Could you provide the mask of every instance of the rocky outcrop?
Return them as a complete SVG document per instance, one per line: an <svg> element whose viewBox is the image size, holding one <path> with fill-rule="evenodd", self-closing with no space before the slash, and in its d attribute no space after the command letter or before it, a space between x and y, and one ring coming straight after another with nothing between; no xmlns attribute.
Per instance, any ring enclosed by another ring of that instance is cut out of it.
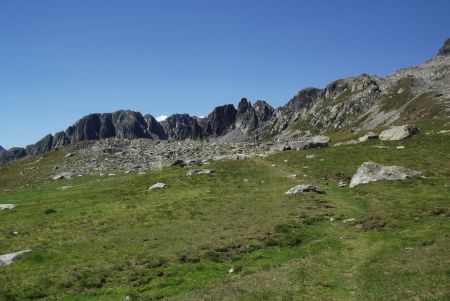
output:
<svg viewBox="0 0 450 301"><path fill-rule="evenodd" d="M438 56L446 56L450 55L450 38L448 38L444 43L444 44L440 50L439 49Z"/></svg>
<svg viewBox="0 0 450 301"><path fill-rule="evenodd" d="M173 140L178 140L193 139L202 138L204 135L203 130L200 126L196 118L192 117L187 114L175 114L170 116L165 120L160 123L166 134L168 139Z"/></svg>
<svg viewBox="0 0 450 301"><path fill-rule="evenodd" d="M23 250L17 252L8 254L0 255L0 266L6 266L12 264L15 258L21 255L32 251L30 250Z"/></svg>
<svg viewBox="0 0 450 301"><path fill-rule="evenodd" d="M422 176L422 173L398 166L384 166L371 161L365 162L359 167L357 171L353 176L350 183L350 189L358 185L368 183L373 181L386 180L402 180L414 177L418 177Z"/></svg>
<svg viewBox="0 0 450 301"><path fill-rule="evenodd" d="M285 105L275 109L263 101L258 100L253 106L245 97L240 102L237 109L231 104L217 107L205 118L192 117L187 114L176 114L159 123L151 114L143 116L137 112L123 110L112 113L92 114L82 118L64 132L46 136L34 145L28 146L26 150L17 149L0 154L0 163L6 162L40 154L45 151L80 141L113 138L133 139L138 138L161 140L212 139L220 143L230 143L255 140L274 136L277 142L280 135L297 130L314 132L322 134L333 131L355 128L369 130L384 125L390 125L399 120L409 120L450 115L450 48L450 39L448 39L435 57L421 65L402 69L385 77L372 76L367 74L333 81L323 89L307 88L300 91ZM289 146L295 149L302 149L302 145Z"/></svg>
<svg viewBox="0 0 450 301"><path fill-rule="evenodd" d="M227 105L221 106L215 108L212 113L207 116L206 121L206 134L216 137L220 136L226 133L235 122L236 120L237 111L231 103Z"/></svg>
<svg viewBox="0 0 450 301"><path fill-rule="evenodd" d="M258 117L255 110L250 102L244 97L239 103L237 113L236 121L235 126L240 129L243 133L248 134L255 130L258 126Z"/></svg>
<svg viewBox="0 0 450 301"><path fill-rule="evenodd" d="M416 126L412 125L404 125L402 126L395 126L381 132L379 136L379 139L385 141L392 141L405 139L410 137L419 133L419 129Z"/></svg>
<svg viewBox="0 0 450 301"><path fill-rule="evenodd" d="M19 160L27 156L27 154L24 148L12 148L0 154L0 164L2 164L14 161Z"/></svg>
<svg viewBox="0 0 450 301"><path fill-rule="evenodd" d="M163 140L167 139L167 135L163 127L152 115L148 114L143 116L146 122L147 126L147 131L150 136L154 139L158 139Z"/></svg>
<svg viewBox="0 0 450 301"><path fill-rule="evenodd" d="M53 135L49 134L36 143L32 145L27 146L25 149L27 155L32 156L36 156L40 154L44 153L52 149L53 141Z"/></svg>

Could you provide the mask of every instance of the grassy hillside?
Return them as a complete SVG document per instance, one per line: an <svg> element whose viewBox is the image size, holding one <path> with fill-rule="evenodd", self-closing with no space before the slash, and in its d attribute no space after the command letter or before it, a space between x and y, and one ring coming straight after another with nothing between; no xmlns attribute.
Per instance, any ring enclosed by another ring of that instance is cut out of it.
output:
<svg viewBox="0 0 450 301"><path fill-rule="evenodd" d="M32 249L31 253L18 258L14 264L0 268L0 300L124 300L128 294L135 300L446 300L450 297L450 153L450 134L424 134L448 128L448 120L420 121L421 134L405 141L391 142L372 141L361 144L295 152L283 152L264 159L213 162L207 167L217 170L213 175L186 176L187 170L175 166L141 175L133 173L104 177L86 177L57 181L48 180L53 165L64 159L64 150L48 153L41 162L25 161L0 167L0 203L12 203L18 205L14 210L0 212L0 255L24 249ZM422 171L427 178L402 181L384 181L362 185L352 189L337 187L340 180L348 181L361 163L370 160L383 164L394 164ZM319 184L325 194L308 193L292 196L283 195L288 188L301 183ZM157 182L167 183L169 188L150 192L147 188ZM318 158L306 159L305 154L317 154ZM402 144L405 149L395 149Z"/></svg>

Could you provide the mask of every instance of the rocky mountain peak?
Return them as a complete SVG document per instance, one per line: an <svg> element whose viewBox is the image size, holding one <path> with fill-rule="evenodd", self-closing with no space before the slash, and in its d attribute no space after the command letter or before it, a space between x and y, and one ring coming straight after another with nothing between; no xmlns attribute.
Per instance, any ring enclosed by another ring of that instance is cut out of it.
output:
<svg viewBox="0 0 450 301"><path fill-rule="evenodd" d="M440 50L439 49L438 56L446 56L450 55L450 38L448 38L444 43Z"/></svg>

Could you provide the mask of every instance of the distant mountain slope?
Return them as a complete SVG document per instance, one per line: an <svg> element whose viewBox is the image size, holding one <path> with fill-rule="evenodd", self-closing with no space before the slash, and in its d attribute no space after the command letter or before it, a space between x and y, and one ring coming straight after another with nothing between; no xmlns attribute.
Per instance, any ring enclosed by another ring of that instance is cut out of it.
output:
<svg viewBox="0 0 450 301"><path fill-rule="evenodd" d="M79 141L104 139L113 137L131 139L139 138L168 140L209 139L231 142L236 141L255 140L293 130L308 130L322 133L353 128L369 129L384 125L388 125L399 119L407 121L430 117L450 115L450 39L447 39L435 57L421 65L399 70L385 77L381 77L364 74L359 76L336 80L328 85L324 89L312 88L303 89L284 106L275 109L266 102L259 100L253 105L245 98L241 99L237 109L231 104L217 107L205 118L194 117L187 114L175 114L160 122L148 114L144 116L138 112L123 110L112 113L93 114L83 117L65 131L58 132L54 135L49 134L36 143L25 148L7 151L0 155L0 164L28 156L35 156L52 149Z"/></svg>
<svg viewBox="0 0 450 301"><path fill-rule="evenodd" d="M4 149L1 145L0 147L0 154L6 151L6 149Z"/></svg>

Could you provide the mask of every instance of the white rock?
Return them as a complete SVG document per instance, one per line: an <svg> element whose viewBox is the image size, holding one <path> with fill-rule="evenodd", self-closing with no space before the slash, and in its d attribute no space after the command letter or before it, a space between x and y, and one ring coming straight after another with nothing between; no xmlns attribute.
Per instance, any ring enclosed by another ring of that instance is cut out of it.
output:
<svg viewBox="0 0 450 301"><path fill-rule="evenodd" d="M414 125L404 125L402 126L395 126L381 132L379 136L379 140L390 141L399 140L407 138L419 133L419 129Z"/></svg>
<svg viewBox="0 0 450 301"><path fill-rule="evenodd" d="M370 140L378 139L379 137L378 135L372 132L370 132L366 134L361 137L358 138L358 142L364 142Z"/></svg>
<svg viewBox="0 0 450 301"><path fill-rule="evenodd" d="M189 176L201 174L210 174L214 172L212 169L192 169L194 170L190 170L187 174L187 176Z"/></svg>
<svg viewBox="0 0 450 301"><path fill-rule="evenodd" d="M0 204L0 210L11 209L15 208L15 205L13 204Z"/></svg>
<svg viewBox="0 0 450 301"><path fill-rule="evenodd" d="M15 258L25 253L31 252L31 250L23 250L18 252L2 255L0 255L0 266L6 266L12 264Z"/></svg>
<svg viewBox="0 0 450 301"><path fill-rule="evenodd" d="M401 180L414 177L418 177L422 176L422 173L408 169L398 166L384 166L371 161L365 162L359 167L357 171L353 176L350 183L350 189L358 185L380 180Z"/></svg>
<svg viewBox="0 0 450 301"><path fill-rule="evenodd" d="M155 184L150 187L149 186L149 190L158 189L162 189L168 187L168 185L164 183L159 182Z"/></svg>
<svg viewBox="0 0 450 301"><path fill-rule="evenodd" d="M317 186L309 184L300 184L302 185L298 185L291 188L284 194L289 195L300 193L307 192L314 192L321 193L320 189Z"/></svg>
<svg viewBox="0 0 450 301"><path fill-rule="evenodd" d="M52 177L53 180L70 179L73 178L71 177L73 176L69 173L61 173Z"/></svg>

